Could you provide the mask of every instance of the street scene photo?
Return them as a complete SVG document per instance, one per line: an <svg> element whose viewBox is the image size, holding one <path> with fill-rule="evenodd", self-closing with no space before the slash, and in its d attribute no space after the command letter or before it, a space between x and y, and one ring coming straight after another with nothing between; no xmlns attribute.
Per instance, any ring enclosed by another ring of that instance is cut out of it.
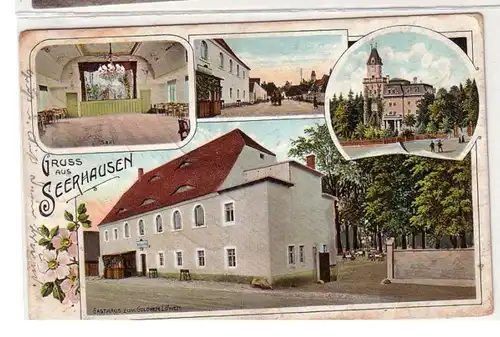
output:
<svg viewBox="0 0 500 337"><path fill-rule="evenodd" d="M183 149L149 152L133 157L133 167L121 172L118 180L80 197L77 213L73 216L70 209L64 217L84 220L84 252L87 316L154 313L193 312L365 304L389 305L393 303L476 299L470 156L463 161L449 161L405 155L394 156L390 161L379 157L348 161L337 151L323 118L264 121L241 121L200 124L194 137ZM87 165L97 165L103 158L83 157ZM63 236L70 236L70 232L64 230ZM438 195L449 195L441 200Z"/></svg>
<svg viewBox="0 0 500 337"><path fill-rule="evenodd" d="M350 159L393 153L407 153L445 159L462 159L473 137L479 114L479 93L475 77L476 69L464 50L453 41L439 34L419 29L387 29L364 37L353 44L334 67L327 89L326 98L328 107L327 118L331 124L331 129L342 151Z"/></svg>
<svg viewBox="0 0 500 337"><path fill-rule="evenodd" d="M197 104L197 118L226 117L249 117L315 115L324 115L324 97L333 62L339 57L346 47L345 37L334 30L313 34L297 33L293 35L264 35L254 34L250 37L213 38L194 41L195 53Z"/></svg>
<svg viewBox="0 0 500 337"><path fill-rule="evenodd" d="M174 41L155 41L98 43L63 45L53 45L42 48L36 55L36 93L37 103L36 110L38 133L42 143L49 148L65 148L125 145L169 144L182 142L190 133L189 106L189 81L187 51L181 43Z"/></svg>

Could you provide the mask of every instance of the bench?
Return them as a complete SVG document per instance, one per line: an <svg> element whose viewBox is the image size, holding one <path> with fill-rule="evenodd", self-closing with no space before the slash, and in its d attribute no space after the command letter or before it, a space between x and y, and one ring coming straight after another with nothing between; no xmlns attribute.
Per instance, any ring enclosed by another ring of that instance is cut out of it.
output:
<svg viewBox="0 0 500 337"><path fill-rule="evenodd" d="M180 281L186 281L191 280L191 276L189 270L187 269L181 269L180 272Z"/></svg>
<svg viewBox="0 0 500 337"><path fill-rule="evenodd" d="M150 268L149 270L148 277L151 278L157 278L158 276L158 272L156 268Z"/></svg>

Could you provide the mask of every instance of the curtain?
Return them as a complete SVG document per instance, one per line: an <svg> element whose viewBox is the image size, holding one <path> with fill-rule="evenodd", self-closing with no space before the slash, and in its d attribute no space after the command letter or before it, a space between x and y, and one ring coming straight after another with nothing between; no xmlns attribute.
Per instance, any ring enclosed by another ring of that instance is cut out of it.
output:
<svg viewBox="0 0 500 337"><path fill-rule="evenodd" d="M89 74L97 72L100 66L108 64L108 62L82 62L78 64L79 68L81 86L82 96L82 101L87 101L88 99L87 87L86 78L89 79ZM137 98L137 61L127 61L125 62L112 62L115 64L123 66L125 70L127 75L130 79L131 84L130 89L130 98L135 99Z"/></svg>

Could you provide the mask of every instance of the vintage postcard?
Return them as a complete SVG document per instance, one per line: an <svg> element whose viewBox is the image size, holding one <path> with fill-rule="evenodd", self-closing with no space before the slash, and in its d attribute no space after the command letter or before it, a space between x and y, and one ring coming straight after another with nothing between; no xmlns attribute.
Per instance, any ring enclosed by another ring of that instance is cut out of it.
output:
<svg viewBox="0 0 500 337"><path fill-rule="evenodd" d="M342 319L429 318L489 315L493 310L489 205L483 35L481 15L467 14L366 18L327 20L32 31L21 33L20 57L23 136L27 277L29 312L31 319L114 319L181 318Z"/></svg>

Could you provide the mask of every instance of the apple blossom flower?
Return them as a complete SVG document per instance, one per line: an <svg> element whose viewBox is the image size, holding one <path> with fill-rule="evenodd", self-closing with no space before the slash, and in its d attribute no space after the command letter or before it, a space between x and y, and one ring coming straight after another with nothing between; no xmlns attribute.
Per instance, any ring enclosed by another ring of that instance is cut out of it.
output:
<svg viewBox="0 0 500 337"><path fill-rule="evenodd" d="M42 256L40 267L41 271L46 275L44 275L46 282L53 282L57 279L63 279L70 274L70 267L67 265L71 262L69 254L65 251L57 252L53 250L45 250Z"/></svg>
<svg viewBox="0 0 500 337"><path fill-rule="evenodd" d="M75 265L70 266L70 270L69 274L65 280L61 284L61 289L65 295L63 302L63 304L75 304L79 302L79 298L78 291L79 287L78 274L78 267L79 266Z"/></svg>

